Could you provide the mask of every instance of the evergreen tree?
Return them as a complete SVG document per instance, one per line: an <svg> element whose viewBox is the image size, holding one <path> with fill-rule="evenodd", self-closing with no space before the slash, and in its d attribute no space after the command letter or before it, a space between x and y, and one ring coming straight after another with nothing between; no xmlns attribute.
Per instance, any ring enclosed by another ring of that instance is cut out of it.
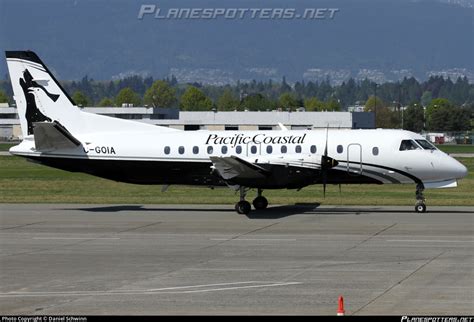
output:
<svg viewBox="0 0 474 322"><path fill-rule="evenodd" d="M424 127L424 110L423 106L419 103L411 103L403 112L403 129L419 133L423 131Z"/></svg>
<svg viewBox="0 0 474 322"><path fill-rule="evenodd" d="M218 110L223 111L229 111L236 110L240 104L238 99L235 97L230 88L226 88L223 93L219 98L217 101L217 106Z"/></svg>

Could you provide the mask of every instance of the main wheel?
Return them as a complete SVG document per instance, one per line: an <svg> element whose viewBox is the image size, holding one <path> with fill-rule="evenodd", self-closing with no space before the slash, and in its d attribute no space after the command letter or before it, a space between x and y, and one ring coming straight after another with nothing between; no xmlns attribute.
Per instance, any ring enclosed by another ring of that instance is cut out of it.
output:
<svg viewBox="0 0 474 322"><path fill-rule="evenodd" d="M415 211L418 213L422 213L426 212L426 205L422 202L417 202L415 206Z"/></svg>
<svg viewBox="0 0 474 322"><path fill-rule="evenodd" d="M249 213L251 209L251 206L249 202L245 201L238 201L240 202L236 203L235 208L237 212L237 213L241 214L245 214L245 215Z"/></svg>
<svg viewBox="0 0 474 322"><path fill-rule="evenodd" d="M257 210L266 209L268 205L268 201L265 197L261 196L257 196L253 201L253 205Z"/></svg>

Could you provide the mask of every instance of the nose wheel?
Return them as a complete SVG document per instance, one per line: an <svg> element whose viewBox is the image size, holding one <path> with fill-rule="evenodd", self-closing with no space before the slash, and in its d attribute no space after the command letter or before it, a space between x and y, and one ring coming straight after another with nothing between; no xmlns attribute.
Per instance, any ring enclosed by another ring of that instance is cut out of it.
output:
<svg viewBox="0 0 474 322"><path fill-rule="evenodd" d="M416 198L415 211L418 213L425 213L426 211L426 207L424 193L423 195L424 190L424 186L422 183L418 183L416 189Z"/></svg>
<svg viewBox="0 0 474 322"><path fill-rule="evenodd" d="M415 206L415 211L418 213L422 213L426 212L426 206L424 202L420 201L421 202L417 202Z"/></svg>

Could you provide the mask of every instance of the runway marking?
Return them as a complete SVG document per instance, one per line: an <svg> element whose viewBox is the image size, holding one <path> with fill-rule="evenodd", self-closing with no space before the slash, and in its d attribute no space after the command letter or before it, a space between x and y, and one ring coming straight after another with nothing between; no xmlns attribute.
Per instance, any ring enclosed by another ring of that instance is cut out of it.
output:
<svg viewBox="0 0 474 322"><path fill-rule="evenodd" d="M225 238L211 238L208 240L215 241L295 241L298 239L280 239L274 238L276 239L268 238L259 238L261 239L253 238L237 238L233 239Z"/></svg>
<svg viewBox="0 0 474 322"><path fill-rule="evenodd" d="M231 285L248 284L265 283L269 283L267 282L251 281L247 281L245 282L235 282L227 283L207 284L200 285L186 286L170 287L166 288L150 289L148 290L151 291L159 291L168 290L183 289L192 288L211 287L216 286Z"/></svg>
<svg viewBox="0 0 474 322"><path fill-rule="evenodd" d="M117 240L121 238L116 237L34 237L31 239L38 240Z"/></svg>
<svg viewBox="0 0 474 322"><path fill-rule="evenodd" d="M62 291L54 292L14 292L0 293L0 297L37 297L60 296L87 296L122 295L133 295L156 294L183 294L190 293L211 292L231 290L272 287L295 285L303 284L300 282L262 282L250 281L248 282L222 283L214 284L172 287L154 289L134 290L97 291L80 291L74 292L70 291L60 292ZM212 288L206 288L199 290L188 290L192 288L212 287L213 286L228 286L230 287ZM229 286L231 285L252 284L256 284L258 283L263 283L265 284L236 286ZM176 290L182 290L180 291L174 291Z"/></svg>
<svg viewBox="0 0 474 322"><path fill-rule="evenodd" d="M300 282L288 282L284 283L267 284L261 285L246 286L232 287L224 288L208 289L200 290L188 291L182 292L184 293L188 293L207 292L222 291L226 290L243 289L257 288L272 287L283 286L296 285L303 284Z"/></svg>
<svg viewBox="0 0 474 322"><path fill-rule="evenodd" d="M426 242L439 242L456 243L462 243L467 242L474 243L474 240L428 240L424 239L426 240L385 240L388 242Z"/></svg>

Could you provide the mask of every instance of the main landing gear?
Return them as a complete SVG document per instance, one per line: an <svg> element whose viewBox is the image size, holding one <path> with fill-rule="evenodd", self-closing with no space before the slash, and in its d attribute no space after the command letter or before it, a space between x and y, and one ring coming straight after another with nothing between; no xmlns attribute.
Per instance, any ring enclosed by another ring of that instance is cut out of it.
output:
<svg viewBox="0 0 474 322"><path fill-rule="evenodd" d="M249 202L245 200L245 197L248 191L248 189L244 187L240 186L242 187L239 187L240 197L240 201L236 203L235 208L238 214L245 214L245 215L249 214L251 210L251 206ZM258 195L253 201L253 205L255 209L259 210L267 208L268 204L268 200L263 196L262 195L262 189L258 189Z"/></svg>
<svg viewBox="0 0 474 322"><path fill-rule="evenodd" d="M416 198L415 211L418 213L422 213L426 212L426 207L425 200L423 192L424 192L424 186L422 183L418 183L416 187Z"/></svg>

